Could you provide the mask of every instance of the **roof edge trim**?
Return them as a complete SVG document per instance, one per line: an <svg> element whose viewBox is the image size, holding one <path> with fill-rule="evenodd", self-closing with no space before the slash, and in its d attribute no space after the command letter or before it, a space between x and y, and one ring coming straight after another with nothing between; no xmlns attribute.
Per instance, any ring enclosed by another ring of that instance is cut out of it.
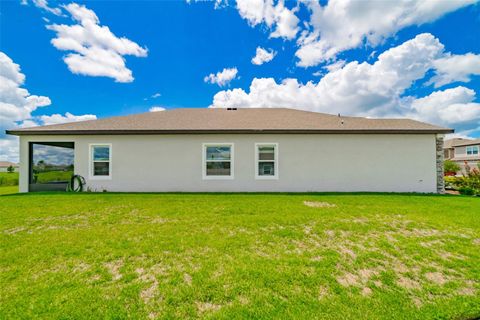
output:
<svg viewBox="0 0 480 320"><path fill-rule="evenodd" d="M292 129L286 130L278 129L234 129L212 130L131 130L51 130L47 131L41 130L6 130L6 134L19 136L24 135L139 135L162 134L243 134L379 134L383 133L390 134L444 134L453 133L454 129L445 128L431 129L351 129L332 129L328 130L308 129Z"/></svg>

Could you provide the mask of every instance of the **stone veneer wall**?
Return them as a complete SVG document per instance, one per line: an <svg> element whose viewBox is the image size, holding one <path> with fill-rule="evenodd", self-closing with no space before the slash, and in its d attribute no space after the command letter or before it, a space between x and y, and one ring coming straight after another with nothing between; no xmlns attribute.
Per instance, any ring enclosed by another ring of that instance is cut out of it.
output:
<svg viewBox="0 0 480 320"><path fill-rule="evenodd" d="M436 161L437 183L437 193L443 193L445 192L444 185L444 153L443 148L444 140L443 135L437 135L436 138Z"/></svg>

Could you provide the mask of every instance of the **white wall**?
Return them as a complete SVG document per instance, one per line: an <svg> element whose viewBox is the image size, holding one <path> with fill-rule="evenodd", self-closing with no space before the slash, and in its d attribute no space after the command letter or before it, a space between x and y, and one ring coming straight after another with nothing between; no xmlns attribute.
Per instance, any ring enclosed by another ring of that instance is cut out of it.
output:
<svg viewBox="0 0 480 320"><path fill-rule="evenodd" d="M436 192L435 143L435 134L414 135L387 134L339 134L335 135L321 134L314 135L294 134L240 134L234 135L218 134L200 135L130 135L108 136L21 136L20 191L24 192L28 191L28 141L75 141L75 172L85 177L88 187L97 191L187 191L221 191L225 192L234 191L378 191L401 192ZM202 180L202 143L208 142L234 142L234 180ZM276 142L279 147L279 180L255 180L255 151L254 146L256 142ZM91 143L112 143L112 178L108 180L90 180L88 172L89 168L89 147Z"/></svg>

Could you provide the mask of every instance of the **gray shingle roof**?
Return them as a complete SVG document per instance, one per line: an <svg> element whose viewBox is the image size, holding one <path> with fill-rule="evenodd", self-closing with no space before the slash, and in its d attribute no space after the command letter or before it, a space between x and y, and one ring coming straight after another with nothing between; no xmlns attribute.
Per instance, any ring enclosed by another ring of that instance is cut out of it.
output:
<svg viewBox="0 0 480 320"><path fill-rule="evenodd" d="M178 109L85 121L10 130L6 133L17 135L42 134L46 135L65 134L150 134L173 133L311 133L450 133L454 130L408 119L373 119L341 116L283 108L239 108L235 110L203 108Z"/></svg>
<svg viewBox="0 0 480 320"><path fill-rule="evenodd" d="M476 145L480 145L480 139L463 139L459 141L455 141L452 146L454 147L463 146Z"/></svg>

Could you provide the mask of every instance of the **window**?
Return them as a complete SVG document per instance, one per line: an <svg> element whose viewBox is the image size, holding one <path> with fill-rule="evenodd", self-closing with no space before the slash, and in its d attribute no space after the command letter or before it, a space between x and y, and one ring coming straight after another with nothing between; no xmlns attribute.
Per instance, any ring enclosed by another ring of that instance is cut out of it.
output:
<svg viewBox="0 0 480 320"><path fill-rule="evenodd" d="M255 146L255 175L256 179L278 179L278 143L256 143Z"/></svg>
<svg viewBox="0 0 480 320"><path fill-rule="evenodd" d="M96 179L107 178L105 179L111 178L111 144L97 144L93 145L90 145L90 178Z"/></svg>
<svg viewBox="0 0 480 320"><path fill-rule="evenodd" d="M467 146L466 149L467 155L478 155L479 153L479 146Z"/></svg>
<svg viewBox="0 0 480 320"><path fill-rule="evenodd" d="M203 144L203 179L233 179L233 143L218 143L213 144L207 143L209 144Z"/></svg>

